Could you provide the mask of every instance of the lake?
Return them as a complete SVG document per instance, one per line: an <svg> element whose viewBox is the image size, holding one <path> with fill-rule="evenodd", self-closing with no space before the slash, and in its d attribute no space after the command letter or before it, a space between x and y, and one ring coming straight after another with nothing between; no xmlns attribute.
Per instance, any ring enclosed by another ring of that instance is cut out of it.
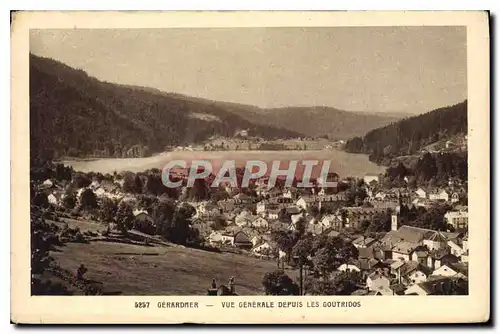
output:
<svg viewBox="0 0 500 334"><path fill-rule="evenodd" d="M376 174L385 172L385 167L376 165L368 160L368 156L363 154L355 154L333 149L325 149L323 150L293 151L259 151L255 150L249 151L181 151L167 152L150 157L142 158L108 158L89 160L67 160L61 161L66 165L72 166L76 171L87 172L113 173L115 171L119 173L124 171L139 172L154 168L162 169L169 161L176 160L205 160L214 161L235 160L237 166L242 166L246 160L260 160L268 162L275 160L287 161L292 160L331 160L330 171L339 174L340 177L361 177L367 174Z"/></svg>

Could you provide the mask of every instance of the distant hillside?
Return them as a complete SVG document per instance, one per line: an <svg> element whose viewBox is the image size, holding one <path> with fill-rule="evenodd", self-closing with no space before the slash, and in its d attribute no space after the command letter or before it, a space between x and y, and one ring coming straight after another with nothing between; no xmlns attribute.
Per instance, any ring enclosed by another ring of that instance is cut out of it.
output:
<svg viewBox="0 0 500 334"><path fill-rule="evenodd" d="M166 95L149 90L103 82L87 75L84 71L75 69L53 60L30 55L30 135L32 156L39 155L50 157L54 155L89 156L112 156L116 157L143 156L153 152L160 152L168 145L181 145L201 142L214 135L231 137L238 129L247 129L250 135L270 139L300 137L300 133L264 124L255 124L215 104L186 98L176 94Z"/></svg>
<svg viewBox="0 0 500 334"><path fill-rule="evenodd" d="M186 96L179 94L163 92L154 88L134 87L134 88L169 97L189 101L223 109L256 124L282 128L311 137L327 136L331 139L344 139L365 134L371 130L391 123L409 115L404 113L351 112L329 107L304 107L260 108L255 106L236 103L220 101L214 101L205 99Z"/></svg>
<svg viewBox="0 0 500 334"><path fill-rule="evenodd" d="M366 113L359 113L340 110L329 107L290 107L267 109L262 109L235 104L231 104L225 103L224 107L228 110L246 119L259 124L266 124L272 126L279 126L292 131L300 132L311 137L327 136L331 139L345 139L354 136L362 135L375 128L389 124L394 121L401 119L403 116L398 117L394 115L388 116L384 114Z"/></svg>
<svg viewBox="0 0 500 334"><path fill-rule="evenodd" d="M369 132L363 137L355 137L347 141L345 148L346 151L354 153L363 153L370 154L370 160L379 163L385 163L389 160L398 156L411 155L417 152L421 149L437 142L453 138L457 135L463 135L467 133L467 99L464 102L451 106L440 108L418 116L408 118Z"/></svg>

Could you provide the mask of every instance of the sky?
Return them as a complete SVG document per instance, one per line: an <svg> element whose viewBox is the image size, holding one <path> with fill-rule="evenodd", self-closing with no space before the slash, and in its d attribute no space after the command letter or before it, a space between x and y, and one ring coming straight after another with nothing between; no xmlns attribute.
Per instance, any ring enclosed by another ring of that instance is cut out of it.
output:
<svg viewBox="0 0 500 334"><path fill-rule="evenodd" d="M32 30L30 34L30 53L60 61L72 67L85 70L89 75L108 82L157 88L164 91L217 100L249 104L265 108L291 106L328 106L351 111L420 113L463 101L467 96L467 64L466 29L462 27L315 27L311 28L243 28L193 29L189 28L149 29L100 29Z"/></svg>

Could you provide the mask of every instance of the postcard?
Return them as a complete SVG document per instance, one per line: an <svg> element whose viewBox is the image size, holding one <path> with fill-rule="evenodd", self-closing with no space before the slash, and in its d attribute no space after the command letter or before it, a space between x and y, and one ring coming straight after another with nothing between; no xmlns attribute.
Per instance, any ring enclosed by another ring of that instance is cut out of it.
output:
<svg viewBox="0 0 500 334"><path fill-rule="evenodd" d="M490 316L490 166L489 13L480 11L424 12L14 12L12 19L12 63L11 321L20 324L370 324L487 322Z"/></svg>

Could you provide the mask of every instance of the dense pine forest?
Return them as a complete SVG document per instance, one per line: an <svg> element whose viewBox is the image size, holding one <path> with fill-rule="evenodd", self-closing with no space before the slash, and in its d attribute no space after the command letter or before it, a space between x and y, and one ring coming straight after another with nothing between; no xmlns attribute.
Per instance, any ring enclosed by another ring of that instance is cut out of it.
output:
<svg viewBox="0 0 500 334"><path fill-rule="evenodd" d="M419 153L422 149L431 144L444 140L449 139L457 135L465 135L467 131L467 101L455 105L437 109L425 114L405 119L377 129L370 131L363 137L355 137L347 141L345 147L345 151L353 153L362 153L369 154L371 161L381 164L388 164L392 158Z"/></svg>

